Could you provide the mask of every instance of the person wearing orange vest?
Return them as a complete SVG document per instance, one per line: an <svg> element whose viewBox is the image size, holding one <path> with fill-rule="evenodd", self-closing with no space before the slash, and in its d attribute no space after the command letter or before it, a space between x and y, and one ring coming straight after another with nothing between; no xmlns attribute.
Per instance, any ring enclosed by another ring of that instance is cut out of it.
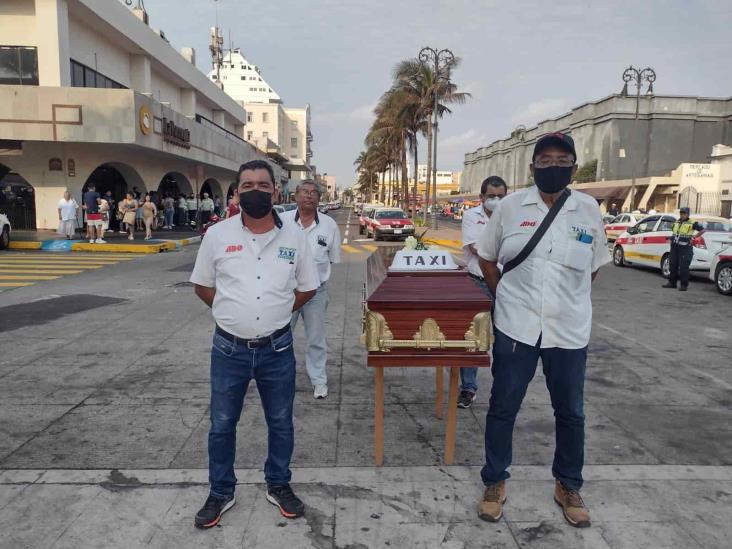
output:
<svg viewBox="0 0 732 549"><path fill-rule="evenodd" d="M690 209L687 207L681 207L679 220L674 223L672 227L672 231L670 251L670 274L668 282L661 287L666 288L677 288L677 281L680 281L679 291L687 291L689 280L689 269L693 256L692 238L695 232L704 229L700 224L689 219Z"/></svg>

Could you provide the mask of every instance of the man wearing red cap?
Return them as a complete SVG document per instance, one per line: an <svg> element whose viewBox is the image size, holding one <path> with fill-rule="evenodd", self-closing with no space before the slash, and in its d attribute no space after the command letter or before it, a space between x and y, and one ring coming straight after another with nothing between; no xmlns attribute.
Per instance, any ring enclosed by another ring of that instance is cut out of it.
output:
<svg viewBox="0 0 732 549"><path fill-rule="evenodd" d="M485 438L486 463L481 472L485 490L479 511L480 518L494 522L501 518L506 497L506 482L512 457L512 437L515 420L540 357L555 416L556 446L552 471L555 481L554 499L562 507L565 518L574 527L590 526L590 516L579 493L583 482L584 438L583 388L592 314L591 285L600 267L610 261L599 207L591 196L566 189L578 167L573 139L564 133L553 133L541 137L536 143L530 168L535 184L506 197L498 204L478 245L481 269L488 286L496 297L494 313L495 331L492 373L494 378L486 421Z"/></svg>

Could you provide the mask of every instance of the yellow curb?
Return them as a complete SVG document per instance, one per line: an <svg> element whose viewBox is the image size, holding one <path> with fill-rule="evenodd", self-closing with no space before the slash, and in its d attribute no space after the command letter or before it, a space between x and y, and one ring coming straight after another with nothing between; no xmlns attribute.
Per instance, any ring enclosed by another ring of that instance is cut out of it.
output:
<svg viewBox="0 0 732 549"><path fill-rule="evenodd" d="M34 268L30 270L17 269L0 266L0 275L17 274L45 274L49 275L54 274L60 275L79 274L85 272L81 270L61 269L40 269Z"/></svg>
<svg viewBox="0 0 732 549"><path fill-rule="evenodd" d="M147 254L159 253L160 251L171 249L165 244L141 244L137 245L131 244L100 244L76 243L71 246L72 251L101 252L121 252Z"/></svg>
<svg viewBox="0 0 732 549"><path fill-rule="evenodd" d="M11 241L9 244L9 249L35 250L40 249L42 245L42 242L32 241Z"/></svg>
<svg viewBox="0 0 732 549"><path fill-rule="evenodd" d="M15 283L5 282L0 282L0 287L21 287L30 286L36 284L33 282L19 282Z"/></svg>

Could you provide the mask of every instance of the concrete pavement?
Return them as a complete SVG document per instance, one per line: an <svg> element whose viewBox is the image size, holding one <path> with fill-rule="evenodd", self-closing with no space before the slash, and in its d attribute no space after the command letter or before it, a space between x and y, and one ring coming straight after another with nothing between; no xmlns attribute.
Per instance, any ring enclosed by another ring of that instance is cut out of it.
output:
<svg viewBox="0 0 732 549"><path fill-rule="evenodd" d="M359 344L361 286L364 280L365 243L351 242L342 264L334 267L328 318L330 397L314 402L302 362L303 334L300 326L295 343L299 361L293 486L309 506L305 520L285 521L265 500L261 469L266 452L266 429L253 385L238 429L238 503L212 532L195 531L191 519L206 497L206 451L209 343L213 326L209 311L197 301L186 281L198 247L142 258L0 294L0 498L0 548L262 547L327 548L415 547L476 548L483 547L724 548L732 534L732 393L730 303L699 278L685 295L660 289L661 275L646 270L605 267L594 289L595 316L586 388L587 437L585 498L593 514L593 527L579 531L566 526L552 498L553 417L540 369L530 388L515 430L513 475L504 519L496 525L477 520L476 507L481 491L479 472L483 457L483 428L491 375L479 374L479 397L472 409L459 411L456 466L442 466L443 425L432 416L434 372L415 368L387 372L385 468L373 468L372 372L365 367L365 352Z"/></svg>

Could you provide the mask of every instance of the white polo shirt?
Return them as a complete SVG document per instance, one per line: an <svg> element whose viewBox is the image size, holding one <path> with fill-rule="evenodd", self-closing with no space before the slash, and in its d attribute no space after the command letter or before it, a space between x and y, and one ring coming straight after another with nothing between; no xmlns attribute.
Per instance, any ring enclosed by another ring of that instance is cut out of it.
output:
<svg viewBox="0 0 732 549"><path fill-rule="evenodd" d="M329 280L331 272L331 264L340 263L340 254L341 238L338 226L334 219L327 215L321 215L316 212L315 221L307 227L303 227L297 208L283 213L280 217L284 223L292 224L305 232L311 248L312 255L318 269L319 281L321 285Z"/></svg>
<svg viewBox="0 0 732 549"><path fill-rule="evenodd" d="M248 339L267 336L290 323L295 296L294 290L302 292L314 290L318 287L318 275L305 234L288 224L284 224L275 216L278 226L265 234L255 234L243 225L241 216L237 215L212 226L203 238L190 279L192 283L216 289L212 312L217 324L226 331L238 337Z"/></svg>
<svg viewBox="0 0 732 549"><path fill-rule="evenodd" d="M541 335L541 348L557 347L567 349L581 349L589 343L592 315L591 292L591 274L610 261L601 213L595 199L584 193L573 191L547 232L529 256L517 267L502 277L498 285L494 311L496 327L513 339L529 345L535 345ZM499 262L504 265L518 254L538 227L548 211L536 187L532 186L505 197L493 212L487 229L481 237L478 246L478 254L486 260ZM579 242L576 237L583 232L593 237L592 243Z"/></svg>
<svg viewBox="0 0 732 549"><path fill-rule="evenodd" d="M462 218L462 242L466 266L469 273L482 278L483 276L479 266L479 257L471 251L469 246L477 244L482 233L485 229L488 223L489 217L486 213L482 204L465 211Z"/></svg>

